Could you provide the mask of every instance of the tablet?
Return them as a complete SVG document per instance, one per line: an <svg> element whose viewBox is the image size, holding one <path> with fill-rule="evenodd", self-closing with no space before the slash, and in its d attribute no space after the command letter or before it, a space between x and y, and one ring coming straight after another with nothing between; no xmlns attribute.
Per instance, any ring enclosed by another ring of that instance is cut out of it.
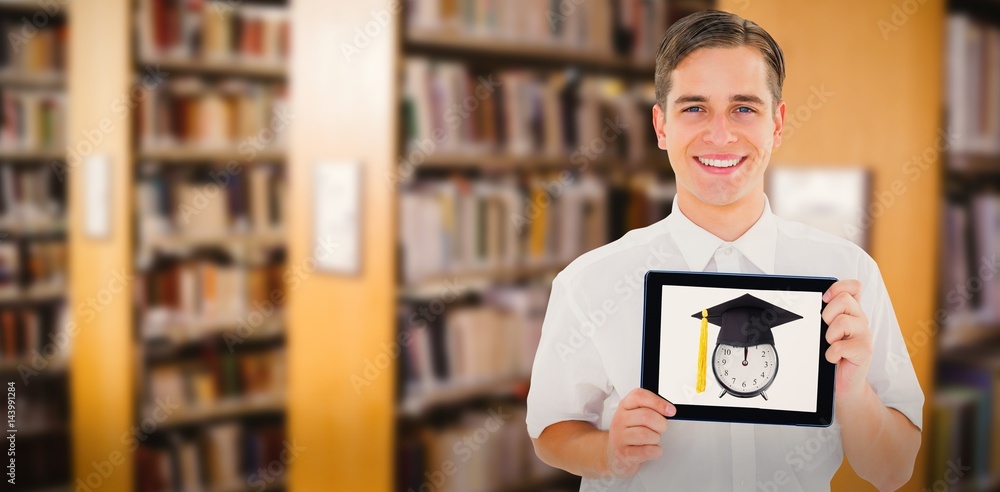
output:
<svg viewBox="0 0 1000 492"><path fill-rule="evenodd" d="M676 406L678 413L671 419L726 422L812 426L828 426L832 423L835 365L826 360L825 353L829 346L825 339L827 325L820 316L825 305L821 296L835 282L836 278L692 272L648 271L645 278L641 387L656 393Z"/></svg>

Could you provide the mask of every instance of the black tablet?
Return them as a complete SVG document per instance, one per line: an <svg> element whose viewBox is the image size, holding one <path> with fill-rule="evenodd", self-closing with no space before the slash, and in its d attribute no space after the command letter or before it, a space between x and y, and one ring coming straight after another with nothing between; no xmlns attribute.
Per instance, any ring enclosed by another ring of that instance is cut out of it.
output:
<svg viewBox="0 0 1000 492"><path fill-rule="evenodd" d="M672 402L678 410L673 419L689 420L811 426L827 426L832 423L835 366L826 360L825 353L829 346L825 339L827 325L820 316L825 305L821 296L835 282L836 278L692 272L648 271L645 277L644 312L641 386Z"/></svg>

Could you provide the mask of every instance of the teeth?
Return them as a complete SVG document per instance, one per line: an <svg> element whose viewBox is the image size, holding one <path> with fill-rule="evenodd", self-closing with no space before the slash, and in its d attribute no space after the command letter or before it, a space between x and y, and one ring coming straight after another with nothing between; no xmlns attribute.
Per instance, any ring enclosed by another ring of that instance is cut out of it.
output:
<svg viewBox="0 0 1000 492"><path fill-rule="evenodd" d="M703 164L714 167L721 168L731 167L737 164L740 160L739 158L727 160L710 159L698 157L697 159Z"/></svg>

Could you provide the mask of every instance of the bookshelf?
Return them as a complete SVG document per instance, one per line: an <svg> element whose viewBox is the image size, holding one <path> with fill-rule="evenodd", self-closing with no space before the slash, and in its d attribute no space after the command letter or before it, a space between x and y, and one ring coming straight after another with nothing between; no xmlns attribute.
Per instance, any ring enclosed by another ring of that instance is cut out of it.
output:
<svg viewBox="0 0 1000 492"><path fill-rule="evenodd" d="M656 45L671 19L712 6L714 2L593 2L581 5L552 26L538 25L537 19L545 19L545 4L512 2L508 5L474 2L446 7L444 2L411 2L401 21L401 133L398 188L400 264L397 301L398 331L413 341L402 347L397 387L396 490L416 489L450 455L440 449L453 437L473 430L482 413L496 407L519 414L514 431L503 439L500 456L482 452L503 477L480 468L475 455L442 487L454 491L489 484L496 490L576 490L579 479L537 461L522 422L530 371L552 278L579 254L664 217L673 196L672 174L648 127ZM522 216L524 224L507 224L509 218Z"/></svg>
<svg viewBox="0 0 1000 492"><path fill-rule="evenodd" d="M67 317L67 241L65 230L68 203L66 186L57 169L65 165L65 115L67 100L65 81L66 44L69 22L65 9L27 2L0 2L0 35L6 40L0 48L0 123L0 296L0 374L16 387L18 438L18 483L26 490L69 489L73 439L70 432L71 411L68 362L72 342L56 345L52 340L68 338L65 328ZM20 28L24 18L43 19L31 36L24 36Z"/></svg>
<svg viewBox="0 0 1000 492"><path fill-rule="evenodd" d="M155 421L158 425L136 449L135 489L152 491L178 488L229 491L286 489L285 466L276 474L258 472L280 462L287 431L285 282L281 276L286 265L286 158L288 58L291 21L287 2L186 2L170 0L135 1L130 17L136 49L132 70L137 85L153 70L168 74L146 85L133 113L134 264L136 283L134 291L135 423Z"/></svg>
<svg viewBox="0 0 1000 492"><path fill-rule="evenodd" d="M993 9L980 2L954 0L948 3L948 20L944 39L947 62L945 118L954 135L945 160L941 235L942 243L939 307L948 316L942 323L938 342L937 387L933 403L934 434L929 483L945 476L947 464L962 459L971 469L953 484L960 490L1000 491L1000 440L996 439L1000 418L1000 320L997 314L998 280L992 271L993 259L1000 249L997 239L995 219L1000 199L1000 84L1000 20Z"/></svg>

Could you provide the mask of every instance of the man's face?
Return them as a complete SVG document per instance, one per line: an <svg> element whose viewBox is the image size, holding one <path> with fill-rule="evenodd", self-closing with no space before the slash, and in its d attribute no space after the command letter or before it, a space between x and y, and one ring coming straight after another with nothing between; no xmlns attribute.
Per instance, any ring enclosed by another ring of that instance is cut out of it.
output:
<svg viewBox="0 0 1000 492"><path fill-rule="evenodd" d="M694 51L681 61L672 73L672 86L665 99L665 108L654 106L653 115L659 148L666 150L675 175L679 193L692 195L703 204L722 206L733 204L750 195L753 190L763 190L763 176L773 149L780 144L785 107L782 101L775 106L767 82L767 66L759 50L746 46L734 48L705 48Z"/></svg>

